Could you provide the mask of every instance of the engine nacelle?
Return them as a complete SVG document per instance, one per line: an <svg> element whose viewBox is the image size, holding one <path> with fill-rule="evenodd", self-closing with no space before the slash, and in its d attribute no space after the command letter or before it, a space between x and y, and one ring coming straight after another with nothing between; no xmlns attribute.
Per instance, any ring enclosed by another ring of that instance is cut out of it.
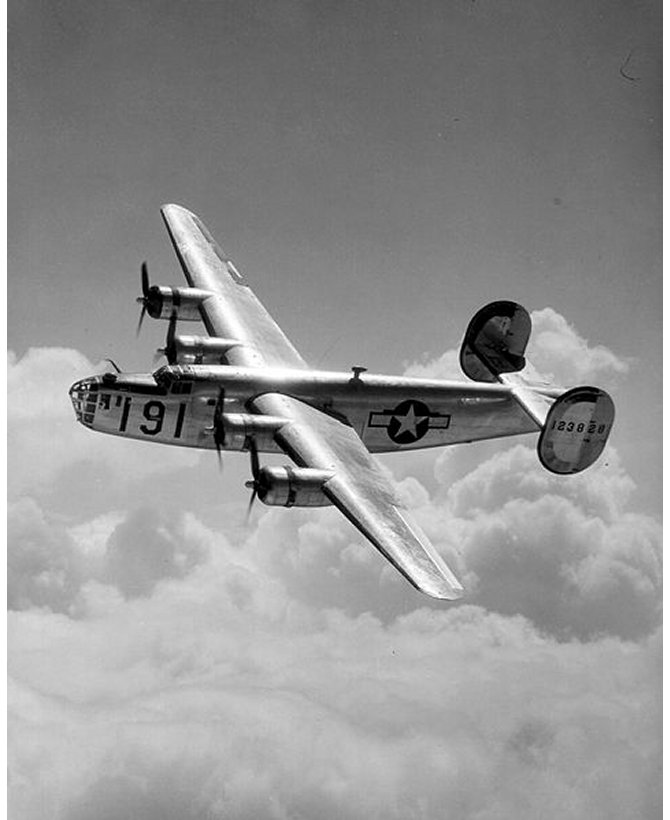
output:
<svg viewBox="0 0 670 820"><path fill-rule="evenodd" d="M147 311L153 319L169 319L175 314L180 321L197 321L201 320L200 307L204 301L214 295L211 291L186 287L176 288L154 285L149 288L144 299Z"/></svg>
<svg viewBox="0 0 670 820"><path fill-rule="evenodd" d="M230 349L240 344L238 340L198 336L176 335L174 339L174 351L177 363L202 364L225 364L226 355Z"/></svg>
<svg viewBox="0 0 670 820"><path fill-rule="evenodd" d="M270 451L274 449L274 436L278 429L289 422L286 418L245 413L224 413L222 418L225 435L225 449L240 450L247 449L249 438L253 439L259 451Z"/></svg>
<svg viewBox="0 0 670 820"><path fill-rule="evenodd" d="M322 489L325 482L333 476L332 472L325 470L284 466L285 467L264 467L260 469L256 481L258 496L266 505L290 507L294 506L309 507L317 507L330 505L331 501L327 498Z"/></svg>

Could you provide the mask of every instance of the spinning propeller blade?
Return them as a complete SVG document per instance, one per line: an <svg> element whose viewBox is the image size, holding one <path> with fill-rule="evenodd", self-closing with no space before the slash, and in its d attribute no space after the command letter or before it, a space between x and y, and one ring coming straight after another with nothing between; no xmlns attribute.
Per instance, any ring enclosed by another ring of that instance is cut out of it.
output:
<svg viewBox="0 0 670 820"><path fill-rule="evenodd" d="M245 486L249 487L253 487L253 489L247 509L245 517L245 524L248 524L250 519L252 510L255 500L257 496L257 489L256 482L247 482Z"/></svg>
<svg viewBox="0 0 670 820"><path fill-rule="evenodd" d="M143 304L140 315L138 323L136 330L136 337L140 336L141 329L146 311L146 304Z"/></svg>
<svg viewBox="0 0 670 820"><path fill-rule="evenodd" d="M169 321L165 347L157 350L156 353L155 360L164 354L169 364L172 365L177 363L177 354L175 342L177 318L177 312L173 311Z"/></svg>
<svg viewBox="0 0 670 820"><path fill-rule="evenodd" d="M247 441L247 447L250 453L251 469L253 480L245 482L246 487L252 489L252 493L250 499L246 514L245 523L248 524L253 506L258 494L259 484L260 467L257 447L254 439L249 437Z"/></svg>
<svg viewBox="0 0 670 820"><path fill-rule="evenodd" d="M220 468L222 467L222 458L221 451L226 442L226 437L224 417L224 412L225 390L221 386L215 407L213 427L214 436Z"/></svg>
<svg viewBox="0 0 670 820"><path fill-rule="evenodd" d="M143 297L147 297L149 293L150 287L148 271L148 266L146 261L144 261L141 266L141 281Z"/></svg>
<svg viewBox="0 0 670 820"><path fill-rule="evenodd" d="M143 262L141 266L141 277L142 295L135 300L142 305L141 311L136 331L136 335L139 336L143 322L147 309L150 287L147 262Z"/></svg>

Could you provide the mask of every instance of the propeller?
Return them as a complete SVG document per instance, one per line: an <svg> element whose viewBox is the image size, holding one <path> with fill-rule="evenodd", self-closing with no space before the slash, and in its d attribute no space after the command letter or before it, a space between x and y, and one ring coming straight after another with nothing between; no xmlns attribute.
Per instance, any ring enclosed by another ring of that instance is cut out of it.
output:
<svg viewBox="0 0 670 820"><path fill-rule="evenodd" d="M177 312L173 311L169 321L165 347L157 350L155 358L156 360L164 354L169 364L172 365L177 363L177 352L175 342L177 318Z"/></svg>
<svg viewBox="0 0 670 820"><path fill-rule="evenodd" d="M224 412L225 390L221 386L215 407L214 413L213 428L214 438L220 469L222 466L222 458L221 451L226 442L226 435L224 417Z"/></svg>
<svg viewBox="0 0 670 820"><path fill-rule="evenodd" d="M245 487L252 489L252 493L247 510L245 524L249 521L253 505L256 499L260 485L260 466L257 446L255 441L252 437L248 437L246 445L250 453L251 469L253 480L245 482Z"/></svg>
<svg viewBox="0 0 670 820"><path fill-rule="evenodd" d="M147 263L143 262L141 266L141 276L142 296L136 298L137 303L142 304L142 307L136 331L136 335L139 336L145 315L146 314L150 296L150 287Z"/></svg>

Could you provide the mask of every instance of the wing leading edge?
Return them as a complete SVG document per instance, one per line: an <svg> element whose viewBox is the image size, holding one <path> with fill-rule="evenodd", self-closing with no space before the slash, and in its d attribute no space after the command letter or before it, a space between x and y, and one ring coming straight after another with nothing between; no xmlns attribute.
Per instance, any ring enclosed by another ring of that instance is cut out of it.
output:
<svg viewBox="0 0 670 820"><path fill-rule="evenodd" d="M291 419L275 436L277 443L298 465L333 471L335 475L324 484L323 491L333 503L416 588L435 598L451 600L459 598L465 590L397 498L392 486L353 429L342 422L296 399L271 392L252 400L253 408L261 413Z"/></svg>

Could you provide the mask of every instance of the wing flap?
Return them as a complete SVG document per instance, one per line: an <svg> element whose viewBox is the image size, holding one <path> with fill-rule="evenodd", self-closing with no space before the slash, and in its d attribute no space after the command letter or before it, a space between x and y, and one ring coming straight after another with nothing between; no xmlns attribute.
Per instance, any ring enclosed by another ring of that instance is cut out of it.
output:
<svg viewBox="0 0 670 820"><path fill-rule="evenodd" d="M253 408L265 414L287 417L292 419L275 434L276 442L298 465L333 471L335 475L324 484L324 492L331 501L416 588L435 598L451 600L462 596L463 587L400 502L391 484L353 429L342 422L298 400L279 394L266 394L252 400Z"/></svg>

